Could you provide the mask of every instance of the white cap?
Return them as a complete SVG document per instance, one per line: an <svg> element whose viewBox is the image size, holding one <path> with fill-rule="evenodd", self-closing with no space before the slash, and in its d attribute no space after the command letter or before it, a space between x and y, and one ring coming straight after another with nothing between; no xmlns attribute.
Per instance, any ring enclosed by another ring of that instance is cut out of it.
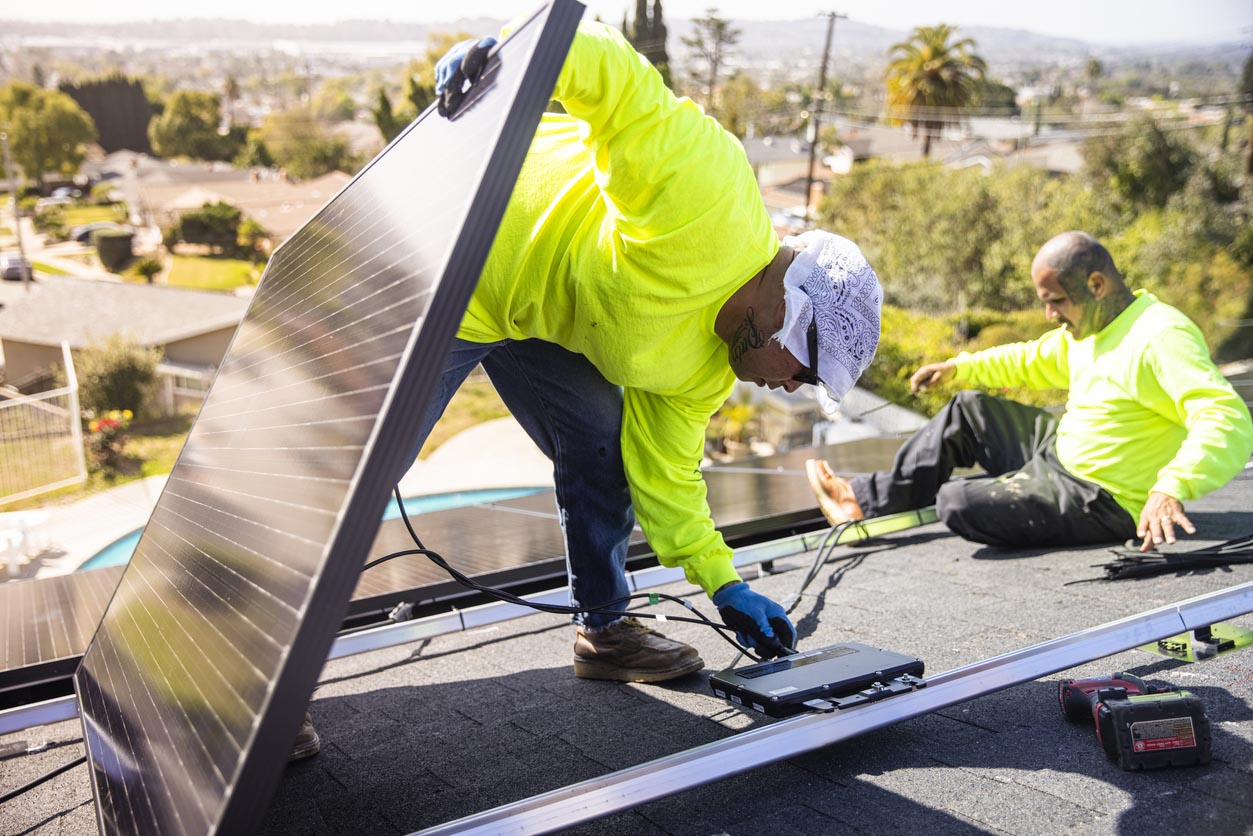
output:
<svg viewBox="0 0 1253 836"><path fill-rule="evenodd" d="M808 330L812 320L818 324L818 376L828 394L837 401L844 397L873 359L879 341L882 289L875 273L854 243L840 236L814 229L799 236L785 238L783 244L797 251L784 277L785 297L785 320L776 337L807 369L809 365Z"/></svg>

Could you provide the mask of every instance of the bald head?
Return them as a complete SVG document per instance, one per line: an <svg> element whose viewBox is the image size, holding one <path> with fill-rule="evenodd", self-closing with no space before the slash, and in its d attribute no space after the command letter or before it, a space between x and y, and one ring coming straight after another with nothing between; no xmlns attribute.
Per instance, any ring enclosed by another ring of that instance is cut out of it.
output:
<svg viewBox="0 0 1253 836"><path fill-rule="evenodd" d="M1058 281L1076 301L1088 299L1092 296L1088 286L1089 278L1095 273L1101 273L1105 280L1113 284L1112 290L1122 290L1126 288L1123 278L1105 247L1090 234L1078 231L1069 231L1053 237L1037 253L1032 266L1033 276L1041 267L1054 271Z"/></svg>
<svg viewBox="0 0 1253 836"><path fill-rule="evenodd" d="M1093 236L1083 232L1071 231L1055 236L1042 247L1033 261L1032 270L1033 283L1050 319L1064 326L1077 338L1083 338L1099 332L1136 299L1126 286L1109 253Z"/></svg>

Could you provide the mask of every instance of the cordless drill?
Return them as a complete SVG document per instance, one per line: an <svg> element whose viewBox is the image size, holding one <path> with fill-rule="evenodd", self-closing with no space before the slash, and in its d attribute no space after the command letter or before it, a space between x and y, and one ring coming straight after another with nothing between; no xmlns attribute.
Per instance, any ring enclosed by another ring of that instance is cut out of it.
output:
<svg viewBox="0 0 1253 836"><path fill-rule="evenodd" d="M1125 770L1145 769L1171 765L1205 764L1211 760L1211 738L1210 725L1199 698L1187 691L1149 685L1137 676L1119 672L1111 676L1080 680L1061 680L1058 695L1060 709L1067 720L1082 721L1092 718L1098 739L1108 757Z"/></svg>

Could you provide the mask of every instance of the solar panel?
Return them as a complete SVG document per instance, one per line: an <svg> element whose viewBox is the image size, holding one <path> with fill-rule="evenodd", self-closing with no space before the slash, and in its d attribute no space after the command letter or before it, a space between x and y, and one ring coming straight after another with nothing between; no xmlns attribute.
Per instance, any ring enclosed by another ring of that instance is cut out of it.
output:
<svg viewBox="0 0 1253 836"><path fill-rule="evenodd" d="M392 487L416 448L415 426L433 391L447 350L486 257L539 118L551 93L583 7L573 0L553 0L502 43L473 96L452 121L427 111L274 255L75 678L100 828L106 834L239 834L256 829L273 790Z"/></svg>

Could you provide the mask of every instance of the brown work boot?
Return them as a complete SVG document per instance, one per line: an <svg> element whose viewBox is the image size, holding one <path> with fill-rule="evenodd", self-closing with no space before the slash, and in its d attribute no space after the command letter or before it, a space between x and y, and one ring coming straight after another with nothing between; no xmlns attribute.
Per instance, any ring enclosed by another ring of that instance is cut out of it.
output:
<svg viewBox="0 0 1253 836"><path fill-rule="evenodd" d="M636 618L627 617L607 628L592 632L579 625L574 646L574 668L576 676L582 678L634 682L659 682L701 670L705 664L694 647L672 640L640 623Z"/></svg>
<svg viewBox="0 0 1253 836"><path fill-rule="evenodd" d="M302 724L294 742L288 759L288 763L315 756L320 750L320 738L313 725L310 712L306 712Z"/></svg>
<svg viewBox="0 0 1253 836"><path fill-rule="evenodd" d="M828 521L834 526L850 521L864 519L864 514L848 481L835 475L826 460L808 459L806 463L806 470L809 482L818 500L820 509Z"/></svg>

